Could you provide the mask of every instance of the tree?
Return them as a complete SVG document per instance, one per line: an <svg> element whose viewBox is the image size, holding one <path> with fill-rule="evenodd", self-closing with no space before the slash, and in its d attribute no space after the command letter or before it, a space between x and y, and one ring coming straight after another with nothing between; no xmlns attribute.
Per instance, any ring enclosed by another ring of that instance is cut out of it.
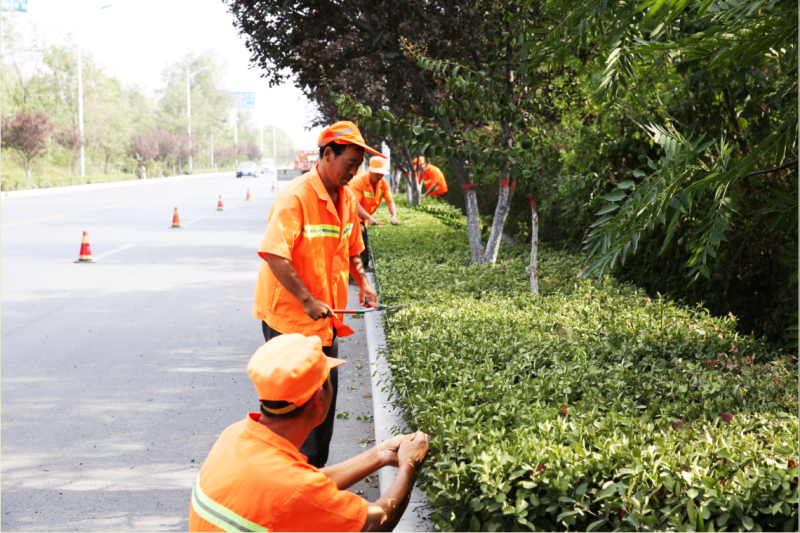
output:
<svg viewBox="0 0 800 533"><path fill-rule="evenodd" d="M355 100L377 110L390 109L401 120L411 123L413 117L429 118L450 137L459 128L448 115L433 115L432 111L450 99L449 87L431 72L419 67L418 61L404 49L410 44L420 46L428 57L446 61L466 61L480 69L491 54L483 48L483 22L487 13L503 11L492 1L454 3L450 1L426 2L414 0L380 3L361 0L322 3L311 0L296 0L292 2L272 2L261 0L226 0L240 33L244 35L254 63L263 69L271 84L281 83L291 72L296 76L296 83L320 108L322 120L329 122L344 117L341 106L331 106L329 91L354 96ZM460 152L446 156L462 186L467 208L472 263L491 262L497 255L490 250L483 251L477 204L468 167ZM374 132L388 143L394 154L402 153L398 138L387 131ZM411 176L411 153L395 158L406 175ZM492 243L500 241L497 231L493 228Z"/></svg>
<svg viewBox="0 0 800 533"><path fill-rule="evenodd" d="M77 163L82 143L80 132L75 126L67 126L55 132L54 137L57 143L64 148L69 151L72 157L70 169L71 173L78 175Z"/></svg>
<svg viewBox="0 0 800 533"><path fill-rule="evenodd" d="M159 133L157 129L151 129L147 131L135 134L131 140L129 151L129 155L137 161L140 166L145 166L159 155L158 137Z"/></svg>
<svg viewBox="0 0 800 533"><path fill-rule="evenodd" d="M40 111L20 111L13 115L3 118L2 131L2 146L10 148L18 152L22 158L27 179L30 180L33 162L47 152L53 125L52 121L48 115Z"/></svg>

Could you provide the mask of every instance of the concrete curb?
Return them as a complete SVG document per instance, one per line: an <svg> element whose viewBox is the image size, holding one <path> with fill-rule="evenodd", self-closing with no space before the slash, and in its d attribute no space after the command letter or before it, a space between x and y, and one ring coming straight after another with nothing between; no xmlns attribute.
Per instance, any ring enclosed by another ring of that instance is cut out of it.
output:
<svg viewBox="0 0 800 533"><path fill-rule="evenodd" d="M195 179L222 176L226 174L233 174L233 171L226 172L191 175L161 178L153 178L145 180L140 179L105 183L98 183L36 189L12 191L2 191L0 197L2 200L19 198L45 196L46 195L95 190L110 188L135 186L139 185L161 183L173 183L177 181L181 181Z"/></svg>
<svg viewBox="0 0 800 533"><path fill-rule="evenodd" d="M376 444L393 437L392 428L398 428L402 431L408 431L400 410L390 399L392 380L391 368L381 354L386 348L385 334L379 313L366 313L364 317L368 348L372 389L375 434ZM429 518L431 509L425 496L416 485L412 491L409 506L394 531L412 532L423 531L433 531L433 525ZM384 467L379 472L379 483L381 495L388 490L397 473L397 467ZM372 273L366 273L371 286L376 287Z"/></svg>

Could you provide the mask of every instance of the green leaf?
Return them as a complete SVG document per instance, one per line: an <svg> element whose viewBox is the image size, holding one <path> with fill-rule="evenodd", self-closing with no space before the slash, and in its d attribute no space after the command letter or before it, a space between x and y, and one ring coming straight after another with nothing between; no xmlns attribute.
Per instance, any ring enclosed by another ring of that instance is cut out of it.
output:
<svg viewBox="0 0 800 533"><path fill-rule="evenodd" d="M603 215L607 213L609 213L615 210L619 207L619 205L615 203L610 203L604 207L596 213L594 214L597 215Z"/></svg>
<svg viewBox="0 0 800 533"><path fill-rule="evenodd" d="M604 519L602 520L598 520L593 522L588 526L586 531L588 532L592 532L606 524L608 522Z"/></svg>
<svg viewBox="0 0 800 533"><path fill-rule="evenodd" d="M752 518L746 515L741 518L743 526L745 527L745 529L749 531L753 529L754 523Z"/></svg>
<svg viewBox="0 0 800 533"><path fill-rule="evenodd" d="M625 192L620 191L616 191L611 193L610 193L603 196L601 198L606 200L610 202L616 202L625 198L626 196Z"/></svg>
<svg viewBox="0 0 800 533"><path fill-rule="evenodd" d="M473 515L470 520L470 530L476 532L480 531L481 527L481 524L479 520Z"/></svg>
<svg viewBox="0 0 800 533"><path fill-rule="evenodd" d="M630 189L635 187L635 182L629 180L625 180L627 181L620 182L616 184L617 187L621 189Z"/></svg>

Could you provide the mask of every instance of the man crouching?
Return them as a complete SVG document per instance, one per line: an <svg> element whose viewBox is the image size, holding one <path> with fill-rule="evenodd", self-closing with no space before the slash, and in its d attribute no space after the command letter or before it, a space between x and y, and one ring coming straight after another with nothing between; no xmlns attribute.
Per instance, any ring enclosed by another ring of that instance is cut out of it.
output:
<svg viewBox="0 0 800 533"><path fill-rule="evenodd" d="M347 461L320 469L308 464L307 458L298 451L312 429L324 421L330 407L333 392L330 380L330 370L347 361L324 356L320 339L299 334L277 336L257 350L246 370L253 381L261 403L261 413L251 413L242 421L229 426L220 436L202 466L192 492L190 511L190 531L392 531L405 511L415 481L428 452L428 435L421 432L396 436ZM384 466L395 466L400 468L393 483L377 502L371 503L346 489Z"/></svg>

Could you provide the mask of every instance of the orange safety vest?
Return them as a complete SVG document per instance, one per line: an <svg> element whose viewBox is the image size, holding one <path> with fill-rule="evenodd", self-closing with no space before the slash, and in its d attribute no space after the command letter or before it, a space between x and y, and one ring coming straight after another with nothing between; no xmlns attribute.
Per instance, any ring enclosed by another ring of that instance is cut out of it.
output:
<svg viewBox="0 0 800 533"><path fill-rule="evenodd" d="M388 202L393 202L393 197L387 180L382 178L374 187L370 180L368 171L363 171L358 173L348 185L355 194L358 201L368 214L372 215L378 208L383 198ZM363 221L359 215L359 221Z"/></svg>
<svg viewBox="0 0 800 533"><path fill-rule="evenodd" d="M430 196L437 196L448 192L447 182L443 174L439 168L429 163L422 177L423 184L428 190L432 190ZM417 181L421 180L419 171L417 174Z"/></svg>
<svg viewBox="0 0 800 533"><path fill-rule="evenodd" d="M258 251L262 259L271 254L290 259L298 275L313 297L335 308L346 308L349 276L349 258L358 255L365 249L357 216L357 203L354 193L347 187L339 187L339 210L333 203L323 184L315 166L311 171L293 180L282 190L271 209L268 226ZM264 321L273 329L283 334L298 333L308 336L317 335L326 347L332 344L332 325L340 338L355 333L342 322L342 315L336 315L333 319L313 320L305 313L301 304L275 277L265 259L260 266L256 287L252 314L256 319Z"/></svg>
<svg viewBox="0 0 800 533"><path fill-rule="evenodd" d="M212 448L195 481L191 494L189 532L341 531L360 531L365 524L369 505L366 500L349 491L339 490L336 483L307 461L294 445L259 422L260 413L249 413L248 417L224 430Z"/></svg>

